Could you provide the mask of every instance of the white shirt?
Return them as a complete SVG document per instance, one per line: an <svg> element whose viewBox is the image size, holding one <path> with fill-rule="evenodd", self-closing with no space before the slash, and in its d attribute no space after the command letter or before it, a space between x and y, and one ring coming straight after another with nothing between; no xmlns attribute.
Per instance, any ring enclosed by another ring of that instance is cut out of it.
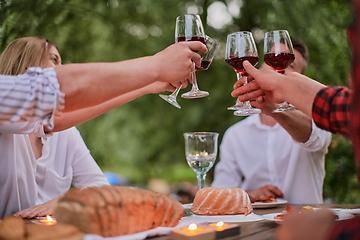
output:
<svg viewBox="0 0 360 240"><path fill-rule="evenodd" d="M28 135L22 134L0 133L0 218L27 208L31 206L46 202L63 194L70 189L71 185L77 188L82 188L90 186L97 186L108 184L107 179L92 157L77 129L74 127L67 130L55 133L51 137L43 138L43 143L42 156L37 160L32 151L30 141ZM40 123L32 123L23 128L26 131L32 131L36 130L36 136L42 136L41 132L43 128L39 128ZM8 132L11 132L11 123L8 127ZM4 126L1 126L0 131L4 132ZM16 129L17 124L16 122L14 129Z"/></svg>
<svg viewBox="0 0 360 240"><path fill-rule="evenodd" d="M34 121L40 121L44 125L48 126L49 130L53 128L53 120L54 116L62 111L64 107L64 100L65 94L60 91L60 86L57 79L55 70L52 68L43 69L39 68L28 68L28 74L18 75L19 76L0 75L0 124L4 124L12 122L25 121L33 122Z"/></svg>
<svg viewBox="0 0 360 240"><path fill-rule="evenodd" d="M295 142L292 138L278 123L272 127L262 124L259 115L253 115L231 126L225 133L220 146L220 160L215 168L213 186L218 187L237 187L247 190L253 190L268 184L277 186L284 194L284 198L291 204L314 204L323 203L322 190L325 173L324 166L324 160L327 149L331 141L331 133L327 132L316 127L312 121L312 131L309 140L305 143Z"/></svg>

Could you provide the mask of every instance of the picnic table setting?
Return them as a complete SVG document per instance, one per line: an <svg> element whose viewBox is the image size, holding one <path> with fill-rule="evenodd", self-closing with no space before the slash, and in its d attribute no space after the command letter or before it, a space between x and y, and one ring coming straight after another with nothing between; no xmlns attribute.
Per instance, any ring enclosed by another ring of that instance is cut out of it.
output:
<svg viewBox="0 0 360 240"><path fill-rule="evenodd" d="M183 204L163 194L143 189L132 187L106 186L90 187L82 190L74 189L65 194L57 206L54 216L47 218L23 219L12 216L5 217L0 223L0 239L72 239L93 240L108 239L115 240L138 239L178 240L185 239L264 239L275 239L276 229L291 211L303 214L325 207L330 208L337 217L337 221L347 220L360 214L360 205L334 204L302 205L289 205L286 200L269 198L260 202L251 202L247 193L239 188L206 187L198 191L192 204Z"/></svg>

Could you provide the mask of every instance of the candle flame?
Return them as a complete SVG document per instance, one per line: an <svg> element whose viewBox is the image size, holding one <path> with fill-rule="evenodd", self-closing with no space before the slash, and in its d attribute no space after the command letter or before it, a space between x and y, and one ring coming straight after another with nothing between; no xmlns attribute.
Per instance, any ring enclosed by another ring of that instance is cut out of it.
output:
<svg viewBox="0 0 360 240"><path fill-rule="evenodd" d="M196 230L197 229L197 225L195 223L191 223L188 227L189 230Z"/></svg>
<svg viewBox="0 0 360 240"><path fill-rule="evenodd" d="M216 225L216 226L220 227L224 225L224 222L223 221L219 221Z"/></svg>

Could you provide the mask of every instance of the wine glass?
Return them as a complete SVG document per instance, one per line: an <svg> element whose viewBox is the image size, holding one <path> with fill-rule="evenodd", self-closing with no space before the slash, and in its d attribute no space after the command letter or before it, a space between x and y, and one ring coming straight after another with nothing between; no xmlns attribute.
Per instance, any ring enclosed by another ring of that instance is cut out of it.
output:
<svg viewBox="0 0 360 240"><path fill-rule="evenodd" d="M181 15L176 18L175 34L175 42L188 41L202 41L205 45L205 35L202 23L199 15L191 14L187 14L185 15ZM174 106L180 109L181 107L177 102L177 96L182 86L179 86L173 93L169 95L165 95L161 94L160 97Z"/></svg>
<svg viewBox="0 0 360 240"><path fill-rule="evenodd" d="M214 132L191 132L187 133L184 133L185 143L185 153L188 164L195 172L197 174L198 190L205 187L205 182L206 174L211 167L213 166L216 159L218 146L217 142L219 134Z"/></svg>
<svg viewBox="0 0 360 240"><path fill-rule="evenodd" d="M232 33L227 36L225 55L225 61L228 65L234 69L237 75L238 80L242 79L244 85L247 84L247 74L243 66L243 62L246 60L250 62L254 67L258 62L258 55L257 50L254 39L251 32L245 31L238 32ZM231 110L235 110L234 115L240 116L244 116L261 113L261 110L252 107L249 101L247 101L244 103L237 100L235 105L227 109Z"/></svg>
<svg viewBox="0 0 360 240"><path fill-rule="evenodd" d="M215 53L216 50L218 46L218 42L216 41L212 38L206 35L205 38L206 45L208 50L209 51L205 54L200 53L201 57L202 55L202 60L200 68L199 68L195 66L195 70L197 70L192 73L192 89L188 92L185 93L180 96L183 98L200 98L208 96L210 94L206 91L203 91L198 88L197 80L196 77L196 71L203 70L207 70L210 66L214 57Z"/></svg>
<svg viewBox="0 0 360 240"><path fill-rule="evenodd" d="M285 69L294 61L295 57L291 40L289 33L285 30L278 30L265 33L264 44L264 62L268 65L275 69L278 73L283 74L285 73ZM271 112L282 112L292 110L296 110L296 108L287 102L283 102L279 107Z"/></svg>

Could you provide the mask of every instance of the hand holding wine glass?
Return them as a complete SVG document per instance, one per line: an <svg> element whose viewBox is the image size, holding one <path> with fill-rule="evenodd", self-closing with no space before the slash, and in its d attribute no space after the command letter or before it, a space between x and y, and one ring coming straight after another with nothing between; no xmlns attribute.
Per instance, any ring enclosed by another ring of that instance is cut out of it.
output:
<svg viewBox="0 0 360 240"><path fill-rule="evenodd" d="M211 167L213 166L216 159L218 146L217 142L219 133L209 132L191 132L189 133L184 133L185 143L185 153L187 161L190 167L196 172L197 176L198 185L198 189L201 189L205 187L205 182L206 174Z"/></svg>
<svg viewBox="0 0 360 240"><path fill-rule="evenodd" d="M294 61L295 57L291 40L289 33L285 30L279 30L275 31L272 31L265 33L264 44L264 62L268 65L272 67L276 71L281 74L285 74L285 69ZM282 112L292 110L296 110L296 108L286 102L283 102L278 109L273 110L273 112Z"/></svg>
<svg viewBox="0 0 360 240"><path fill-rule="evenodd" d="M176 18L175 35L175 42L188 41L199 41L205 44L205 35L202 23L199 15L188 14L186 15L181 15ZM183 86L179 86L173 93L169 95L158 95L162 98L174 106L180 109L182 107L178 103L176 99L178 94L182 87ZM194 73L195 71L195 65L194 67Z"/></svg>
<svg viewBox="0 0 360 240"><path fill-rule="evenodd" d="M234 69L237 75L238 80L242 79L244 86L247 82L247 74L243 66L243 62L246 60L250 62L254 67L258 62L258 55L256 46L251 32L245 31L231 33L227 36L225 57L225 61L228 65ZM233 115L241 116L245 116L253 114L257 114L261 112L261 110L252 107L249 101L243 103L237 100L235 105L227 109L232 110L236 110Z"/></svg>
<svg viewBox="0 0 360 240"><path fill-rule="evenodd" d="M205 54L200 53L200 54L202 58L201 66L199 68L195 66L196 71L201 70L207 70L210 66L215 55L216 50L218 46L218 42L216 41L212 38L206 35L205 38L206 45L208 50L209 51ZM210 94L206 91L204 91L200 90L197 83L196 72L194 71L192 74L192 89L188 92L185 93L180 96L183 98L200 98L208 96Z"/></svg>

